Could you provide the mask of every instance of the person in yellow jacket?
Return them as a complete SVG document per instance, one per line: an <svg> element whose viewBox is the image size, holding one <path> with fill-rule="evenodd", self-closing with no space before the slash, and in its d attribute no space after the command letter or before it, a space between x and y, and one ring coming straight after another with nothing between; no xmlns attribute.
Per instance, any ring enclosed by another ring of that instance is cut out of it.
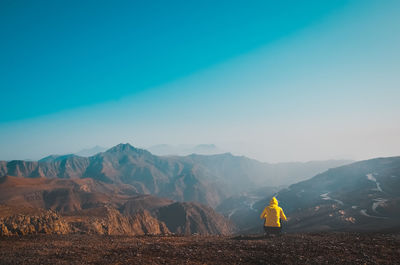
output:
<svg viewBox="0 0 400 265"><path fill-rule="evenodd" d="M270 201L270 205L266 207L265 208L262 213L260 217L261 219L265 219L264 226L264 230L266 235L275 234L280 234L281 232L281 226L280 219L287 221L287 219L281 207L278 206L278 202L276 198L274 196Z"/></svg>

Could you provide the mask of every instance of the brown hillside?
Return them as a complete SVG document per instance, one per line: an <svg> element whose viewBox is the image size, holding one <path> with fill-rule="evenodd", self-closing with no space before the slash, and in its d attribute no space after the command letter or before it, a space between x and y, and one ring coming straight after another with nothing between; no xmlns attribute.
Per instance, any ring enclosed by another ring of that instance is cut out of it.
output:
<svg viewBox="0 0 400 265"><path fill-rule="evenodd" d="M24 214L28 219L41 214L46 210L56 211L58 218L67 224L66 233L82 233L116 235L164 234L171 232L182 234L229 234L234 230L233 225L211 208L195 203L182 203L147 195L138 195L130 186L109 184L89 179L57 179L35 178L21 178L9 176L0 178L0 204L7 205L7 211L3 211L5 218L11 218L22 213L22 209L30 209L30 211ZM168 215L184 216L178 223L165 217ZM28 233L42 233L34 229ZM164 217L168 223L163 222ZM17 224L23 226L23 222Z"/></svg>

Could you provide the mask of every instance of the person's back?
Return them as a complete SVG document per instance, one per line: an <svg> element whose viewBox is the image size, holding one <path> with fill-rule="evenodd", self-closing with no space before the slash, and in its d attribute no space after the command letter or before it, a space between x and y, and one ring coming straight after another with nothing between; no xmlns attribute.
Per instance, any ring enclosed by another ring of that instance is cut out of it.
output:
<svg viewBox="0 0 400 265"><path fill-rule="evenodd" d="M279 234L281 231L281 226L280 219L286 221L287 219L281 207L278 206L278 202L274 196L270 201L270 205L266 207L265 208L262 213L260 217L261 219L265 218L264 227L265 232L268 234L275 233Z"/></svg>

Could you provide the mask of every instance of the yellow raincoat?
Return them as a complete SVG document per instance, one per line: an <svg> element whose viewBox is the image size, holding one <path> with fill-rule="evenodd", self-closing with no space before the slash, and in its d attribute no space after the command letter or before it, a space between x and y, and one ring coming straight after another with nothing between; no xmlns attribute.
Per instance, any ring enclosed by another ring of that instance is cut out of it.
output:
<svg viewBox="0 0 400 265"><path fill-rule="evenodd" d="M274 196L270 201L270 205L266 207L265 208L262 213L260 217L261 219L265 218L264 226L273 227L281 227L280 220L281 219L285 221L287 220L287 219L281 207L278 206L278 202Z"/></svg>

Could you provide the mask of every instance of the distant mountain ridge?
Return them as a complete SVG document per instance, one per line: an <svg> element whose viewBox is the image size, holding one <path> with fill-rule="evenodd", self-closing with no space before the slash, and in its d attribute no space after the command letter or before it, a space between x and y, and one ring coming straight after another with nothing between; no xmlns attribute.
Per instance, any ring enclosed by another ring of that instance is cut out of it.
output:
<svg viewBox="0 0 400 265"><path fill-rule="evenodd" d="M145 149L149 150L152 153L156 155L164 156L171 155L177 155L184 156L192 154L202 154L204 155L219 154L224 152L214 144L209 144L187 145L176 145L160 144L158 145L151 146Z"/></svg>
<svg viewBox="0 0 400 265"><path fill-rule="evenodd" d="M194 154L181 158L192 163L201 166L208 175L217 176L225 181L226 185L231 185L235 195L239 192L247 191L250 189L258 188L264 186L279 186L292 184L309 178L328 169L351 163L353 161L343 160L313 161L303 163L301 162L290 162L273 164L260 162L256 160L248 158L244 156L235 156L230 153L223 153L225 154L205 155Z"/></svg>
<svg viewBox="0 0 400 265"><path fill-rule="evenodd" d="M219 194L213 186L195 175L193 165L184 162L173 158L163 158L155 156L145 150L136 148L128 144L120 144L103 152L91 157L80 157L75 155L51 156L45 158L37 162L18 161L0 162L0 176L9 175L20 177L37 178L37 177L74 179L77 178L91 178L102 181L106 183L123 184L129 184L139 193L156 195L170 198L182 201L196 201L205 203L211 205L215 205L220 199Z"/></svg>
<svg viewBox="0 0 400 265"><path fill-rule="evenodd" d="M234 156L230 153L211 155L170 156L166 157L156 156L143 149L136 148L128 144L120 144L105 151L90 157L82 157L75 155L49 156L36 162L14 160L9 162L0 161L0 176L9 175L20 177L35 178L39 177L72 179L77 178L91 178L107 183L131 185L136 192L170 198L179 201L195 201L215 207L225 199L229 197L264 185L273 186L293 183L310 177L331 167L348 163L348 161L329 161L302 163L268 164L244 157Z"/></svg>
<svg viewBox="0 0 400 265"><path fill-rule="evenodd" d="M107 150L107 148L103 147L97 145L91 148L84 149L80 151L75 153L75 155L86 157L92 156L97 154L101 152L103 152Z"/></svg>

